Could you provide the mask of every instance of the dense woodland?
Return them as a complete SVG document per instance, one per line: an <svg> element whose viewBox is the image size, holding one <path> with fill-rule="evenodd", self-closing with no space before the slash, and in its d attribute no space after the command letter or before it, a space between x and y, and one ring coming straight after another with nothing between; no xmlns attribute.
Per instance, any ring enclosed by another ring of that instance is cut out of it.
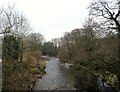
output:
<svg viewBox="0 0 120 92"><path fill-rule="evenodd" d="M30 89L32 84L36 78L36 77L33 76L41 77L37 75L42 75L44 71L43 70L45 66L45 64L44 59L40 56L44 55L56 57L58 57L61 61L74 64L75 68L76 71L80 71L81 67L88 70L88 71L93 73L94 75L104 77L107 82L110 85L118 90L120 90L120 59L119 60L120 54L120 21L120 2L119 0L115 0L114 3L109 1L96 0L98 1L93 1L88 8L89 10L89 16L85 21L82 27L70 31L72 32L66 32L63 37L59 38L52 39L51 41L47 42L45 40L44 36L39 33L31 33L32 29L30 26L29 22L25 16L25 15L21 14L13 7L9 6L6 8L1 8L0 13L0 28L2 36L2 52L3 74L3 90L10 89L14 90L17 89ZM12 81L8 81L12 79L15 79ZM14 84L12 85L7 85L9 84Z"/></svg>

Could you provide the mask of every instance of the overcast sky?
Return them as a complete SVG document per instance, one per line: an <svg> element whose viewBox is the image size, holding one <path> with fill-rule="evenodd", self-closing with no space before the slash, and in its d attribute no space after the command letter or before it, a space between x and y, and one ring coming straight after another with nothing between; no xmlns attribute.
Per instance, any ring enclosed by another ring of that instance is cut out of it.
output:
<svg viewBox="0 0 120 92"><path fill-rule="evenodd" d="M32 27L34 32L38 32L42 34L46 39L48 41L52 39L53 38L55 38L63 36L64 32L68 32L76 28L80 28L82 25L82 24L88 16L88 10L87 8L91 0L0 0L0 4L2 5L4 4L8 4L8 2L12 4L14 2L17 8L25 14L28 18Z"/></svg>

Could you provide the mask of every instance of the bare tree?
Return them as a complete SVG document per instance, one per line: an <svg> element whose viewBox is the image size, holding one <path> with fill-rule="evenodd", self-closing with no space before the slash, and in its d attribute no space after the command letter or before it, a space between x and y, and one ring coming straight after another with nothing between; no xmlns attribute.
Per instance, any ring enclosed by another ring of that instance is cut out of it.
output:
<svg viewBox="0 0 120 92"><path fill-rule="evenodd" d="M120 81L120 71L119 73L120 67L119 68L120 64L120 57L119 59L120 55L120 46L119 48L120 44L120 0L95 0L97 1L93 1L89 7L90 9L90 15L92 15L94 17L100 18L101 20L101 24L105 27L109 28L109 30L112 29L112 30L115 29L118 35L118 57L117 59L118 67L116 67L118 71L116 71L116 73L118 77L119 83Z"/></svg>
<svg viewBox="0 0 120 92"><path fill-rule="evenodd" d="M93 1L89 7L90 9L90 15L91 15L98 18L99 17L101 19L102 23L103 24L109 28L113 29L117 29L118 35L119 33L119 39L120 37L120 21L119 23L120 15L120 1L118 0L95 0L97 1Z"/></svg>
<svg viewBox="0 0 120 92"><path fill-rule="evenodd" d="M29 34L27 38L28 38L28 41L30 46L29 46L31 50L41 50L42 48L42 46L45 40L44 36L39 33L33 33Z"/></svg>
<svg viewBox="0 0 120 92"><path fill-rule="evenodd" d="M16 8L16 7L12 5L8 5L7 7L1 7L0 10L0 34L9 34L7 33L12 34L19 36L26 35L30 30L30 25L27 19L24 14L20 13Z"/></svg>
<svg viewBox="0 0 120 92"><path fill-rule="evenodd" d="M20 55L21 59L20 59L22 62L22 59L23 55L22 57L23 51L23 45L22 41L24 36L28 34L31 30L31 28L29 22L25 16L25 15L19 12L15 6L16 5L9 5L5 7L0 7L0 34L9 35L14 35L15 37L19 37L20 41L21 49L21 57Z"/></svg>

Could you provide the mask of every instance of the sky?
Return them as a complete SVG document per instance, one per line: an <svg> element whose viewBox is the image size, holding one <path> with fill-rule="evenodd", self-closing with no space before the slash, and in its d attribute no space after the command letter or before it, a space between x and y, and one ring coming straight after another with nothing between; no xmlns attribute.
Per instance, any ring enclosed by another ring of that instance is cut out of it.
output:
<svg viewBox="0 0 120 92"><path fill-rule="evenodd" d="M31 25L34 33L35 32L42 34L45 37L47 41L49 41L54 38L57 38L63 36L65 32L69 32L77 28L81 28L85 20L88 16L88 11L90 11L86 8L89 6L91 0L0 0L0 5L5 5L9 3L12 4L14 3L18 9L24 13L27 17L30 22Z"/></svg>

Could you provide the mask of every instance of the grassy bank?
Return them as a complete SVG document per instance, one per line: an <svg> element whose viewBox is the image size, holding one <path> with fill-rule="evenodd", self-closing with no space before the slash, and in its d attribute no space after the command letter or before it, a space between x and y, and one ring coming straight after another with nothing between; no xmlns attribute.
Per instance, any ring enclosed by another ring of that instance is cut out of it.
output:
<svg viewBox="0 0 120 92"><path fill-rule="evenodd" d="M24 56L23 61L18 61L20 62L8 60L9 61L3 61L3 90L32 90L30 89L34 86L33 85L37 79L42 77L43 74L45 74L44 67L45 69L45 61L38 52L28 52L30 53L26 52L28 53L24 53Z"/></svg>

